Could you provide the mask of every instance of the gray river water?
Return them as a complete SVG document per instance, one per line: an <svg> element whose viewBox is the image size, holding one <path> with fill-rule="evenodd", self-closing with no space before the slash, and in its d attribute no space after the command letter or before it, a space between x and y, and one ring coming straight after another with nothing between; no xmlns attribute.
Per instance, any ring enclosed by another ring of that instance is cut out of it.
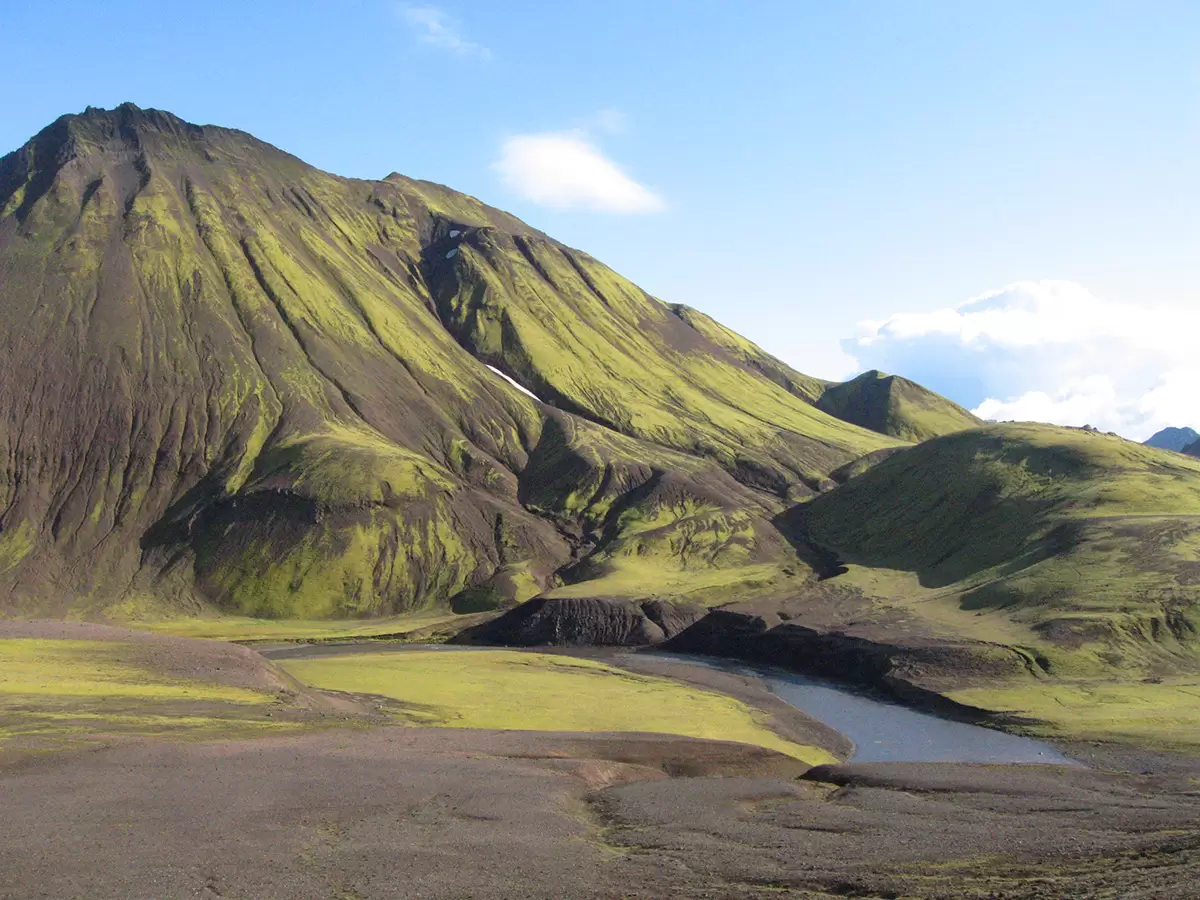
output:
<svg viewBox="0 0 1200 900"><path fill-rule="evenodd" d="M702 656L656 653L635 655L712 668L760 679L778 698L848 737L856 747L852 762L931 762L1080 765L1045 742L940 717L877 698L842 685L825 682L781 670ZM312 658L348 654L426 650L465 652L483 648L413 645L350 643L303 645L260 650L264 656L274 659Z"/></svg>
<svg viewBox="0 0 1200 900"><path fill-rule="evenodd" d="M855 745L854 762L947 762L1079 765L1045 742L966 723L946 719L873 697L846 687L775 669L688 655L653 654L658 658L671 658L689 663L760 678L769 689L787 703L848 737Z"/></svg>

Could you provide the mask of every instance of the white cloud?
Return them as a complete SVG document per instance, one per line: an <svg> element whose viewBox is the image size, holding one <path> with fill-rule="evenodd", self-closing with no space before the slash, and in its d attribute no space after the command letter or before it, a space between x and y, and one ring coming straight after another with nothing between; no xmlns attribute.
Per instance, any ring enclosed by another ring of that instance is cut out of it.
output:
<svg viewBox="0 0 1200 900"><path fill-rule="evenodd" d="M863 323L858 337L843 344L863 368L877 368L905 375L974 408L977 415L987 419L1044 421L1077 426L1088 424L1140 441L1164 426L1200 425L1200 309L1149 308L1100 300L1079 284L1063 281L1019 282L969 300L957 307L893 315L885 320Z"/></svg>
<svg viewBox="0 0 1200 900"><path fill-rule="evenodd" d="M524 198L540 205L558 209L581 209L630 214L660 212L666 205L659 195L634 180L600 152L582 131L518 134L503 142L500 158L491 165L500 175L506 186Z"/></svg>
<svg viewBox="0 0 1200 900"><path fill-rule="evenodd" d="M463 37L456 22L441 9L428 6L416 7L401 5L396 8L399 16L415 29L421 41L463 57L473 57L486 60L491 58L491 52L486 47L468 40Z"/></svg>

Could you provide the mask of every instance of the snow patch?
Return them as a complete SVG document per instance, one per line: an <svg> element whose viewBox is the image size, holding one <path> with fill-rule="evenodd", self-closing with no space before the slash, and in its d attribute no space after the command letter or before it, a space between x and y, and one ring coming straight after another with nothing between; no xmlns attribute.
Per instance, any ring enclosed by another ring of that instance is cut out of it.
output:
<svg viewBox="0 0 1200 900"><path fill-rule="evenodd" d="M541 402L539 397L531 391L506 374L491 365L487 365L488 369L503 379L519 391L533 399Z"/></svg>
<svg viewBox="0 0 1200 900"><path fill-rule="evenodd" d="M459 249L455 248L448 251L445 255L445 259L449 259L456 255Z"/></svg>
<svg viewBox="0 0 1200 900"><path fill-rule="evenodd" d="M457 238L462 232L459 230L449 230L449 238Z"/></svg>

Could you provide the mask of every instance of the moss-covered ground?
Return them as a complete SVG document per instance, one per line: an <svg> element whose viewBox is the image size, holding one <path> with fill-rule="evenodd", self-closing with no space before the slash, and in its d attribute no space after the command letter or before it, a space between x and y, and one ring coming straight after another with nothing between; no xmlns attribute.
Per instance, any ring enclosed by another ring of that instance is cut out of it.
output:
<svg viewBox="0 0 1200 900"><path fill-rule="evenodd" d="M1021 424L985 427L934 439L893 456L790 514L805 537L835 551L847 570L836 583L861 592L879 608L902 611L916 631L1027 648L1047 674L1062 679L1138 679L1196 672L1200 639L1200 461L1085 430Z"/></svg>
<svg viewBox="0 0 1200 900"><path fill-rule="evenodd" d="M595 661L542 654L491 650L466 652L401 651L282 662L286 672L319 689L387 696L399 702L393 712L411 724L450 727L551 731L654 732L753 744L774 749L812 764L835 761L825 750L785 740L766 725L764 715L735 699L662 678L634 674Z"/></svg>
<svg viewBox="0 0 1200 900"><path fill-rule="evenodd" d="M605 573L584 581L555 588L545 595L554 598L585 597L615 597L644 598L650 596L663 599L718 604L726 602L739 591L754 592L783 583L787 576L775 564L754 564L733 568L706 567L702 568L686 568L672 565L658 558L630 556L617 559L607 564Z"/></svg>
<svg viewBox="0 0 1200 900"><path fill-rule="evenodd" d="M273 716L277 705L274 693L205 680L174 676L138 662L144 648L132 644L81 640L0 639L0 750L17 742L39 746L95 735L138 735L211 736L274 731L296 726Z"/></svg>
<svg viewBox="0 0 1200 900"><path fill-rule="evenodd" d="M368 619L269 619L241 616L186 617L139 622L137 627L154 633L178 637L199 638L233 642L302 641L318 641L402 636L460 619L451 612L432 612Z"/></svg>
<svg viewBox="0 0 1200 900"><path fill-rule="evenodd" d="M1110 741L1170 749L1195 750L1200 747L1200 678L1167 678L1159 682L1113 682L1109 681L1037 682L973 688L949 692L948 696L959 702L1005 714L1038 720L1028 728L1039 736L1071 740Z"/></svg>

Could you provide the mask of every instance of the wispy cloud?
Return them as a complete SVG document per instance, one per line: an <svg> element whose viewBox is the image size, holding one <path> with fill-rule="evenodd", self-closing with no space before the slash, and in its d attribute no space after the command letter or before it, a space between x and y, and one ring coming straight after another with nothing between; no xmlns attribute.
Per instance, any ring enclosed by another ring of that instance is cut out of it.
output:
<svg viewBox="0 0 1200 900"><path fill-rule="evenodd" d="M461 57L472 57L484 60L490 59L492 55L488 48L467 39L462 35L459 23L440 8L429 6L416 6L398 5L396 9L398 16L411 27L422 42L442 49Z"/></svg>
<svg viewBox="0 0 1200 900"><path fill-rule="evenodd" d="M616 135L625 134L629 129L629 118L626 113L621 110L613 108L606 108L597 111L581 120L580 127L585 131Z"/></svg>
<svg viewBox="0 0 1200 900"><path fill-rule="evenodd" d="M625 214L657 213L665 209L665 203L657 193L633 179L599 150L583 130L521 134L509 138L502 144L500 158L491 165L509 188L526 199L540 205L557 209L580 209Z"/></svg>

